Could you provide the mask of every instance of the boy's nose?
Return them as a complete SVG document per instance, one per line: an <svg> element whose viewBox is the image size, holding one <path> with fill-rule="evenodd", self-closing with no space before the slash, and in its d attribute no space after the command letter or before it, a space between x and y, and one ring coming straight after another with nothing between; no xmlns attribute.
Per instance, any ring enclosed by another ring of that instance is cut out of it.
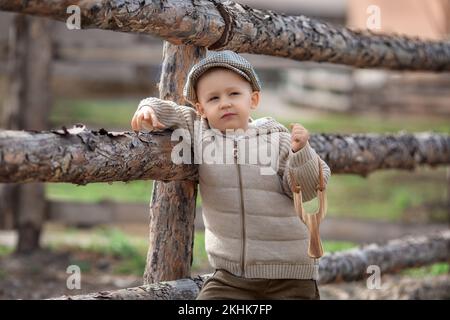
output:
<svg viewBox="0 0 450 320"><path fill-rule="evenodd" d="M231 106L231 102L227 101L223 101L220 106L221 106L221 110L222 109L230 108Z"/></svg>

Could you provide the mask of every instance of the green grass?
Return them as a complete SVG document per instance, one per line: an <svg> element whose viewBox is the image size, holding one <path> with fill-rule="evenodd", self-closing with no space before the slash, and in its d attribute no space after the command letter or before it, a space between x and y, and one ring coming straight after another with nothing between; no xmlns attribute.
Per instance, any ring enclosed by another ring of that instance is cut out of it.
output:
<svg viewBox="0 0 450 320"><path fill-rule="evenodd" d="M0 245L0 257L9 255L10 254L13 252L13 248L12 248L8 246L2 245Z"/></svg>
<svg viewBox="0 0 450 320"><path fill-rule="evenodd" d="M144 273L146 261L146 251L147 249L145 241L131 242L130 238L124 233L117 229L104 228L97 231L108 240L106 243L92 243L89 247L85 248L89 251L95 252L115 257L120 259L121 263L112 271L120 274L130 274L141 275Z"/></svg>
<svg viewBox="0 0 450 320"><path fill-rule="evenodd" d="M82 186L78 186L70 183L46 183L46 191L48 199L58 200L75 201L89 203L93 203L108 200L123 202L135 202L148 203L152 192L153 181L145 181L118 182L110 183L93 183Z"/></svg>
<svg viewBox="0 0 450 320"><path fill-rule="evenodd" d="M302 118L302 110L300 107L298 117L291 119L287 119L271 114L253 113L252 117L256 118L264 116L272 116L287 127L292 122L296 122L300 123L312 133L318 132L329 133L365 133L369 132L380 133L394 133L404 130L408 132L412 132L431 131L445 133L450 133L450 127L446 118L442 117L434 117L412 116L404 115L400 116L372 115L352 115L332 113L324 113L317 119L311 120ZM54 126L59 126L64 125L69 126L78 122L107 127L118 127L131 130L130 122L140 100L138 99L115 99L113 100L57 100L50 115L50 120Z"/></svg>
<svg viewBox="0 0 450 320"><path fill-rule="evenodd" d="M119 260L112 273L123 274L132 274L142 276L145 270L147 250L147 241L140 238L136 238L129 235L116 228L106 227L100 227L95 229L89 234L90 240L87 244L68 245L63 241L55 241L47 245L49 249L55 251L73 250L77 251L94 253L103 256L112 257ZM194 272L209 265L205 249L204 232L195 232L193 258L192 268ZM74 259L71 263L79 266L81 270L87 272L92 270L92 266L90 262L82 259ZM74 239L81 237L80 232L76 229L70 228L64 235L71 238L71 243L75 242ZM9 253L9 249L5 248L5 254Z"/></svg>
<svg viewBox="0 0 450 320"><path fill-rule="evenodd" d="M110 100L57 100L54 105L50 116L50 120L53 126L58 127L64 125L68 128L77 123L82 123L96 125L105 127L107 129L112 127L117 128L117 127L131 130L130 122L140 100L123 100L112 99Z"/></svg>
<svg viewBox="0 0 450 320"><path fill-rule="evenodd" d="M125 203L149 203L151 197L153 186L153 180L147 180L145 181L115 182L111 183L92 183L85 185L76 185L68 183L46 183L46 196L48 199L62 201L72 201L86 203L96 203L104 201L115 201ZM201 205L201 197L198 191L197 200L197 205Z"/></svg>
<svg viewBox="0 0 450 320"><path fill-rule="evenodd" d="M90 262L89 261L73 259L73 260L70 261L70 265L74 265L79 267L81 272L91 272L92 268L92 266Z"/></svg>
<svg viewBox="0 0 450 320"><path fill-rule="evenodd" d="M389 221L398 221L408 219L408 211L426 204L443 204L447 201L446 188L446 168L431 169L427 168L419 168L414 172L409 172L394 170L377 171L366 178L354 175L332 175L327 187L329 215L337 217L351 217L365 219L373 219ZM427 210L427 214L435 220L440 221L446 221L445 205L419 210L422 211Z"/></svg>
<svg viewBox="0 0 450 320"><path fill-rule="evenodd" d="M55 251L68 250L82 251L110 257L119 260L118 264L114 268L113 273L122 274L133 274L141 276L145 270L147 247L147 242L143 239L132 237L116 228L106 227L100 227L93 230L89 235L89 242L86 244L69 245L61 241L56 241L49 244L48 248ZM80 266L82 271L90 271L92 267L88 261L84 260L75 260L71 263ZM74 243L76 238L80 237L80 232L72 229L71 231L65 234L66 238L73 238L69 243Z"/></svg>
<svg viewBox="0 0 450 320"><path fill-rule="evenodd" d="M271 116L288 128L290 123L295 122L299 123L312 133L341 133L345 134L354 133L398 133L399 131L414 132L431 131L450 134L450 127L446 118L442 117L426 118L428 117L401 115L403 116L394 116L386 118L386 115L356 115L338 114L324 113L317 119L303 119L301 116L301 109L299 109L299 114L298 118L288 119L274 115L262 114L255 114L255 118L266 116Z"/></svg>
<svg viewBox="0 0 450 320"><path fill-rule="evenodd" d="M356 247L359 246L355 243L347 241L323 241L323 249L325 253L330 253L351 249Z"/></svg>
<svg viewBox="0 0 450 320"><path fill-rule="evenodd" d="M428 276L435 276L449 273L450 271L450 264L448 263L438 263L428 266L407 269L402 271L401 274L404 275L413 277L420 278Z"/></svg>
<svg viewBox="0 0 450 320"><path fill-rule="evenodd" d="M193 257L192 270L194 271L199 269L205 266L208 266L209 263L207 257L205 246L205 241L204 232L202 231L197 231L196 233L195 231L194 242Z"/></svg>

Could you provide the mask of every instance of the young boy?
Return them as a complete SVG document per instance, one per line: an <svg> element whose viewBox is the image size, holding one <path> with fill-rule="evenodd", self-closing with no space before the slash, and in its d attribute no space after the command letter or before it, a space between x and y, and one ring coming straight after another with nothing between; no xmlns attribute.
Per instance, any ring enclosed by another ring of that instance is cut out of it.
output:
<svg viewBox="0 0 450 320"><path fill-rule="evenodd" d="M308 131L298 123L293 126L292 133L285 127L270 117L253 120L250 116L251 111L257 108L260 98L260 82L251 64L241 56L231 51L211 52L191 69L184 88L183 97L197 109L152 97L142 100L131 122L133 130L185 129L189 133L194 148L201 146L203 150L214 151L214 161L199 161L199 181L205 230L205 244L209 262L216 271L204 284L197 299L320 299L317 283L318 275L318 259L309 258L307 251L309 238L308 229L296 213L292 197L291 173L302 189L303 202L316 198L316 188L319 178L318 155L308 142L309 136ZM331 173L326 163L320 159L325 183L327 183ZM271 152L270 165L256 157L262 153L266 155L268 148ZM249 163L251 157L259 159Z"/></svg>

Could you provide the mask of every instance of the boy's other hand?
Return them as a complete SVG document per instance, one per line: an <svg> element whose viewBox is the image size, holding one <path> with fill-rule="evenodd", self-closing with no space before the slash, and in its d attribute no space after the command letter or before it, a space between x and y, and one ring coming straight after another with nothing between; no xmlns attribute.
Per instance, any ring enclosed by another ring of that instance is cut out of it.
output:
<svg viewBox="0 0 450 320"><path fill-rule="evenodd" d="M135 113L131 121L131 126L134 131L140 131L144 129L151 131L155 129L163 129L167 127L160 122L159 121L153 109L149 106L144 106L135 112Z"/></svg>
<svg viewBox="0 0 450 320"><path fill-rule="evenodd" d="M296 152L301 149L305 146L309 139L309 133L307 129L306 129L301 125L297 123L292 123L290 124L291 132L291 147L293 152Z"/></svg>

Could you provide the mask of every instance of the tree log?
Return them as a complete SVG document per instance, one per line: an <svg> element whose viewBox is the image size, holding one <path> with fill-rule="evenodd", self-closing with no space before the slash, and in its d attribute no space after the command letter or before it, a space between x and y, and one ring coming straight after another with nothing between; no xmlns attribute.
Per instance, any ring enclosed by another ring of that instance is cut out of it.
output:
<svg viewBox="0 0 450 320"><path fill-rule="evenodd" d="M423 266L439 262L447 262L450 258L450 231L445 231L434 235L413 238L409 237L390 241L384 246L373 244L357 249L347 250L333 254L327 254L320 259L319 282L323 284L341 281L351 281L363 279L369 276L366 269L371 265L379 266L381 273L392 273L407 268ZM204 281L212 275L208 274L193 278L189 278L173 281L157 283L150 285L113 291L105 291L83 295L58 297L54 299L73 300L122 300L127 299L150 300L174 300L195 299Z"/></svg>
<svg viewBox="0 0 450 320"><path fill-rule="evenodd" d="M111 291L102 291L83 295L55 297L51 300L192 300L197 296L205 280L206 280L213 274L207 274L192 278L181 279L172 281L167 281L145 285L137 287L123 289Z"/></svg>
<svg viewBox="0 0 450 320"><path fill-rule="evenodd" d="M396 134L351 134L347 135L339 134L316 134L311 139L311 145L328 165L329 164L332 173L339 173L358 174L363 176L367 176L374 171L382 169L390 169L413 170L420 165L428 165L434 168L439 165L448 165L450 162L450 136L446 134L438 134L434 132L408 133L400 132Z"/></svg>
<svg viewBox="0 0 450 320"><path fill-rule="evenodd" d="M92 182L106 182L157 179L166 181L175 180L197 180L197 173L195 165L176 165L171 160L170 154L175 142L170 142L170 132L155 132L151 134L145 133L111 132L102 129L98 131L88 130L81 125L70 129L53 130L39 133L31 131L0 131L0 182L30 182L34 181L59 182L69 182L82 185Z"/></svg>
<svg viewBox="0 0 450 320"><path fill-rule="evenodd" d="M189 277L191 273L191 266L193 259L194 226L197 192L197 182L187 180L170 182L154 181L150 208L150 225L149 244L146 267L144 275L144 284L171 280ZM187 75L192 65L201 59L207 53L204 48L183 45L175 46L165 41L163 53L163 64L159 87L161 99L174 101L179 104L184 103L182 92Z"/></svg>
<svg viewBox="0 0 450 320"><path fill-rule="evenodd" d="M57 1L51 0L0 0L0 10L18 12L48 17L65 22L70 15L65 11L70 4L80 6L82 28L96 28L135 33L146 33L162 38L176 45L184 44L205 47L211 50L233 50L237 52L269 55L288 58L301 61L327 62L348 65L363 68L382 68L399 70L450 71L450 42L424 41L399 35L385 35L368 31L353 31L347 28L338 27L304 16L288 16L268 10L258 10L230 1L223 2L210 0L187 1L183 0L150 1L128 0L70 0Z"/></svg>
<svg viewBox="0 0 450 320"><path fill-rule="evenodd" d="M162 181L185 180L198 181L198 175L196 165L183 164L177 165L171 161L170 153L177 141L170 141L170 131L147 133L113 132L88 130L82 125L69 130L65 128L48 132L18 131L0 131L0 182L69 182L82 185L92 182L101 182L124 181L153 179ZM421 165L437 166L450 164L450 135L425 132L410 134L403 133L382 135L378 134L310 134L310 144L330 167L332 173L358 174L364 176L381 169L393 169L412 170Z"/></svg>
<svg viewBox="0 0 450 320"><path fill-rule="evenodd" d="M394 273L403 269L424 266L439 262L447 262L450 258L450 229L430 235L419 237L408 237L388 241L386 245L373 244L364 246L359 249L348 250L324 256L320 261L320 284L344 281L353 281L362 279L368 276L368 266L378 266L381 273Z"/></svg>

